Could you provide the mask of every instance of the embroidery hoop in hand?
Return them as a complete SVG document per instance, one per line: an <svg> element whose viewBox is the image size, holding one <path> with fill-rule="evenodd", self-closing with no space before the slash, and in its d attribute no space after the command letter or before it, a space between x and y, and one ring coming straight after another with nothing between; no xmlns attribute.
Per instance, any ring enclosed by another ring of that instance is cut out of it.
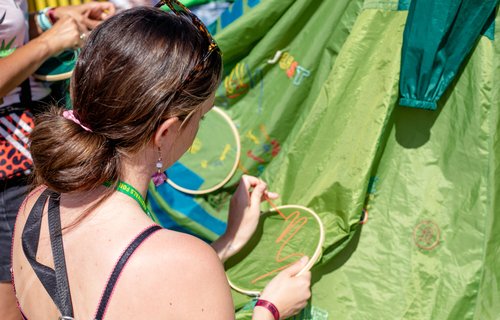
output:
<svg viewBox="0 0 500 320"><path fill-rule="evenodd" d="M282 270L296 262L304 255L310 256L308 262L297 275L311 269L321 256L325 237L324 226L319 216L312 210L306 207L298 205L286 205L277 207L268 200L274 208L262 214L256 232L242 250L226 262L226 274L229 284L234 290L249 296L258 296L270 280ZM295 248L286 248L287 239L292 242ZM302 219L307 219L305 224L300 228ZM294 241L295 236L299 236ZM282 247L285 242L285 248Z"/></svg>
<svg viewBox="0 0 500 320"><path fill-rule="evenodd" d="M33 77L39 80L51 82L59 81L69 79L73 72L80 50L80 49L73 50L69 49L64 51L58 55L49 58L37 69L33 75Z"/></svg>

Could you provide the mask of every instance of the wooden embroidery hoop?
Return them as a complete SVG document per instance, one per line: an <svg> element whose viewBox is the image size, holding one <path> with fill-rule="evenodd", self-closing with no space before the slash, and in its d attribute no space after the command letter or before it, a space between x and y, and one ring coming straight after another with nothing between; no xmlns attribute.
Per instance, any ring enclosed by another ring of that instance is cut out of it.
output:
<svg viewBox="0 0 500 320"><path fill-rule="evenodd" d="M214 106L212 110L224 119L230 127L234 137L236 145L236 155L235 160L233 166L228 174L222 181L215 185L211 187L206 189L196 190L186 188L179 185L174 182L170 179L167 179L167 183L177 190L188 194L197 195L209 193L214 191L220 188L226 184L231 178L234 174L237 168L240 159L241 149L241 143L239 134L238 130L236 126L232 120L220 107Z"/></svg>
<svg viewBox="0 0 500 320"><path fill-rule="evenodd" d="M50 57L41 65L39 69L34 72L33 76L35 79L49 82L53 82L65 80L71 78L80 50L79 49L75 50L72 50L72 55L66 54L65 58L68 57L68 59L62 59L60 58L64 52L58 56ZM67 63L67 64L71 65L71 69L61 73L49 74L40 73L40 69L46 64L52 63L50 62L55 63L59 62L59 64Z"/></svg>
<svg viewBox="0 0 500 320"><path fill-rule="evenodd" d="M319 232L320 234L318 243L315 249L313 255L309 259L307 263L297 274L298 277L303 273L311 269L320 257L322 253L322 249L325 239L325 235L324 226L319 216L312 210L306 207L299 205L282 205L284 206L273 207L269 212L275 212L281 209L286 209L290 208L299 209L307 212L313 217L314 217L319 227ZM250 296L256 297L260 296L260 291L246 289L239 287L232 282L226 272L227 280L232 289L240 293Z"/></svg>

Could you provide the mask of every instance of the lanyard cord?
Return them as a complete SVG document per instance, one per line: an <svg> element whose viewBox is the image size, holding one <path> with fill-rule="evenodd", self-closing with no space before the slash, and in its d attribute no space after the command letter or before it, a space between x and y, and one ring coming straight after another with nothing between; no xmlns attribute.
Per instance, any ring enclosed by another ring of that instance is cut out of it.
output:
<svg viewBox="0 0 500 320"><path fill-rule="evenodd" d="M144 212L154 221L158 224L158 219L152 214L148 208L144 199L138 190L131 185L127 183L122 181L118 181L118 183L116 187L116 190L128 196L136 201ZM105 182L104 185L107 187L111 187L113 183L109 182Z"/></svg>

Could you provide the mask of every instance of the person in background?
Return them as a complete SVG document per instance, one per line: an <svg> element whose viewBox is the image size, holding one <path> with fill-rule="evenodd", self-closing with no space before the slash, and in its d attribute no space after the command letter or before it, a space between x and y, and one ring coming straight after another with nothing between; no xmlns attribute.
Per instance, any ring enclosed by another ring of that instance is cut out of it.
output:
<svg viewBox="0 0 500 320"><path fill-rule="evenodd" d="M11 242L15 219L22 201L27 193L28 187L27 176L30 172L32 164L28 141L29 135L34 126L33 113L39 112L50 99L50 89L40 82L34 81L30 76L48 58L66 49L80 47L90 31L115 11L114 6L108 2L93 2L78 6L47 8L40 12L28 14L26 0L0 0L0 320L20 319L11 283Z"/></svg>
<svg viewBox="0 0 500 320"><path fill-rule="evenodd" d="M155 2L151 0L111 0L112 3L116 6L117 10L117 11L121 11L127 9L140 6L152 6L156 3Z"/></svg>
<svg viewBox="0 0 500 320"><path fill-rule="evenodd" d="M166 319L187 320L200 319L215 320L234 319L234 306L222 262L239 251L255 232L260 214L260 203L266 196L274 200L278 195L268 191L264 181L250 176L243 176L230 202L227 231L210 246L193 236L161 228L150 219L144 199L151 179L157 185L165 181L164 171L186 152L194 140L201 118L213 107L215 92L221 81L222 61L220 50L202 23L176 0L163 0L173 10L169 12L149 7L139 7L123 11L106 20L91 33L78 58L71 81L72 111L54 108L41 115L31 136L36 187L26 199L18 215L13 243L13 281L19 304L25 319ZM287 319L305 307L310 296L310 272L298 273L307 263L306 257L276 275L263 290L254 310L253 320Z"/></svg>

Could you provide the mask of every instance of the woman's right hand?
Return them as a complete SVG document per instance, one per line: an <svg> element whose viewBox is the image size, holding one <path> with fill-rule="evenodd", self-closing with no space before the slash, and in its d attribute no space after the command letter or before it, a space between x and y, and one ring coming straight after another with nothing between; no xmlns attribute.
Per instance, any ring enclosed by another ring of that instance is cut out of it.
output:
<svg viewBox="0 0 500 320"><path fill-rule="evenodd" d="M50 29L40 35L37 39L46 43L49 48L51 55L55 55L60 52L67 49L75 49L82 46L84 38L82 35L87 35L88 29L82 24L77 22L75 18L69 16L65 16L57 21Z"/></svg>
<svg viewBox="0 0 500 320"><path fill-rule="evenodd" d="M280 318L285 319L290 317L296 314L306 306L308 301L311 296L310 287L311 275L310 271L304 272L299 275L297 275L307 263L308 258L303 256L300 260L282 271L269 282L261 294L260 299L266 300L274 304L280 312ZM264 314L263 310L258 310L258 314ZM261 319L256 317L254 312L254 320ZM270 312L265 310L266 314L270 314ZM259 309L263 309L262 307L258 307Z"/></svg>

